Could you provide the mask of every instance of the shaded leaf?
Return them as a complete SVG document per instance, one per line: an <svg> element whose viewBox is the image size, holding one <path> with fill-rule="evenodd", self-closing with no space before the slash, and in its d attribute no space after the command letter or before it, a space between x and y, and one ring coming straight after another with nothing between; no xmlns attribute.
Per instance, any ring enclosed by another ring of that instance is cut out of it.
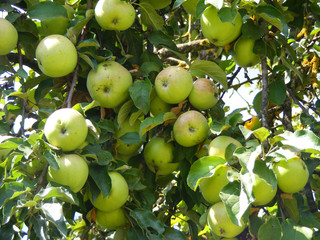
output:
<svg viewBox="0 0 320 240"><path fill-rule="evenodd" d="M140 132L139 130L140 137L144 136L145 133L149 131L153 128L163 123L164 121L164 117L165 113L161 113L154 117L149 117L142 121L142 122L140 126Z"/></svg>
<svg viewBox="0 0 320 240"><path fill-rule="evenodd" d="M134 86L131 86L129 90L130 96L134 103L137 108L142 110L144 114L147 114L149 110L150 106L150 97L151 93L152 85L149 79L145 79L144 81L135 81L133 85Z"/></svg>
<svg viewBox="0 0 320 240"><path fill-rule="evenodd" d="M108 168L107 166L103 166L96 164L90 164L89 167L89 173L92 178L102 193L103 195L103 197L105 197L110 193L111 187L111 180L109 175L108 174Z"/></svg>
<svg viewBox="0 0 320 240"><path fill-rule="evenodd" d="M68 202L77 205L79 205L79 200L76 195L76 194L71 191L68 191L66 188L62 187L56 187L49 184L48 184L46 188L44 189L42 189L34 196L33 201L38 202L38 201L47 199L56 198L63 200L64 202Z"/></svg>
<svg viewBox="0 0 320 240"><path fill-rule="evenodd" d="M156 30L160 30L164 24L164 20L148 2L142 2L139 4L141 16L141 20L144 25L148 27L151 27Z"/></svg>
<svg viewBox="0 0 320 240"><path fill-rule="evenodd" d="M269 239L276 240L280 240L282 235L282 231L280 223L277 217L273 216L272 216L259 228L258 235L258 239L261 240L271 240ZM294 239L296 238L291 238Z"/></svg>

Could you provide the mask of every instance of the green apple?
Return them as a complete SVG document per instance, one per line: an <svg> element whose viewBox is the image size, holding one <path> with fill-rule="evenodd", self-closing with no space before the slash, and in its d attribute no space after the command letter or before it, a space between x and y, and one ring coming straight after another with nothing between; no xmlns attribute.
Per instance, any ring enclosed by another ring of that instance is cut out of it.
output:
<svg viewBox="0 0 320 240"><path fill-rule="evenodd" d="M189 95L189 101L193 107L194 107L199 110L204 110L208 109L212 107L217 103L218 99L218 90L214 83L210 80L205 78L199 78L193 83L193 87Z"/></svg>
<svg viewBox="0 0 320 240"><path fill-rule="evenodd" d="M233 58L236 63L241 67L245 67L244 68L253 66L260 62L261 60L260 56L254 53L253 48L254 50L255 40L251 38L246 38L240 37L236 42L234 45L234 53Z"/></svg>
<svg viewBox="0 0 320 240"><path fill-rule="evenodd" d="M176 121L175 122L173 128L173 133L175 141L179 144L185 147L189 147L194 146L202 142L208 137L209 129L208 123L206 117L205 119L204 115L199 112L194 110L190 110L180 115Z"/></svg>
<svg viewBox="0 0 320 240"><path fill-rule="evenodd" d="M125 1L117 0L99 0L95 8L95 17L98 23L103 29L108 30L117 30L122 31L127 29L131 27L134 22L136 14L135 10L131 4Z"/></svg>
<svg viewBox="0 0 320 240"><path fill-rule="evenodd" d="M119 208L124 205L128 198L129 194L129 188L127 183L124 177L119 173L115 171L109 172L109 174L111 180L111 189L109 194L105 197L104 198L102 192L100 193L95 201L96 202L92 202L91 196L90 194L90 199L95 208L99 209L99 210L108 212L113 211Z"/></svg>
<svg viewBox="0 0 320 240"><path fill-rule="evenodd" d="M269 184L263 179L256 174L254 174L254 178L253 187L252 191L255 198L254 202L252 202L253 205L260 206L268 204L275 196L277 192L277 188L272 189L272 186Z"/></svg>
<svg viewBox="0 0 320 240"><path fill-rule="evenodd" d="M161 113L165 112L169 112L171 110L172 106L172 105L165 102L159 97L155 94L150 103L150 113L154 116L155 116Z"/></svg>
<svg viewBox="0 0 320 240"><path fill-rule="evenodd" d="M123 155L132 155L141 147L142 143L134 144L126 144L119 138L126 134L132 132L139 132L140 128L140 120L136 120L131 126L128 117L120 126L116 131L115 134L116 139L117 137L117 145L116 152Z"/></svg>
<svg viewBox="0 0 320 240"><path fill-rule="evenodd" d="M170 66L161 71L157 76L155 80L155 90L158 96L165 102L171 104L176 104L181 102L186 99L189 95L192 89L193 85L193 80L191 75L188 71L181 67L175 66Z"/></svg>
<svg viewBox="0 0 320 240"><path fill-rule="evenodd" d="M50 115L47 120L44 127L44 134L50 144L54 146L62 149L62 151L72 151L80 147L84 143L87 136L88 130L87 124L85 119L82 114L75 110L71 108L64 108L57 110Z"/></svg>
<svg viewBox="0 0 320 240"><path fill-rule="evenodd" d="M221 201L219 194L224 186L228 184L229 182L228 178L227 177L227 172L232 169L231 168L230 166L224 165L218 165L215 169L214 175L208 178L205 178L200 181L199 187L202 194L202 195L207 202L211 204Z"/></svg>
<svg viewBox="0 0 320 240"><path fill-rule="evenodd" d="M199 1L200 0L185 0L182 4L182 5L186 12L194 16L196 15L196 7Z"/></svg>
<svg viewBox="0 0 320 240"><path fill-rule="evenodd" d="M72 42L67 38L61 35L57 34L53 34L48 36L41 40L36 49L36 57L40 70L46 75L52 77L61 77L67 75L72 72L73 72L77 64L78 58L76 49Z"/></svg>
<svg viewBox="0 0 320 240"><path fill-rule="evenodd" d="M164 138L158 137L154 137L156 138L151 139L146 145L144 149L144 158L147 165L150 170L158 175L167 175L171 173L177 169L179 165L179 163L177 162L173 162L173 155L174 147L173 143L169 142L166 142Z"/></svg>
<svg viewBox="0 0 320 240"><path fill-rule="evenodd" d="M129 96L129 89L133 83L132 77L129 71L120 64L114 61L110 60L101 63L98 65L96 70L92 69L89 73L87 79L87 86L90 96L99 103L102 107L109 108L114 108L118 106L126 100Z"/></svg>
<svg viewBox="0 0 320 240"><path fill-rule="evenodd" d="M209 156L217 156L222 158L225 159L225 155L227 147L231 144L233 144L237 147L241 147L242 145L239 141L231 137L227 136L219 136L217 137L211 141L208 148L209 148Z"/></svg>
<svg viewBox="0 0 320 240"><path fill-rule="evenodd" d="M154 9L162 9L168 6L171 2L171 0L144 0L140 2L146 2L150 4Z"/></svg>
<svg viewBox="0 0 320 240"><path fill-rule="evenodd" d="M48 181L53 181L60 184L68 186L76 193L80 191L86 183L89 173L89 169L87 163L84 158L79 155L75 154L65 154L57 158L57 162L59 166L58 171L49 166L47 176Z"/></svg>
<svg viewBox="0 0 320 240"><path fill-rule="evenodd" d="M241 32L242 23L242 19L241 15L237 12L237 14L233 22L222 22L219 17L217 8L212 5L207 7L201 16L201 29L204 36L212 43L217 46L224 46L228 44L237 39Z"/></svg>
<svg viewBox="0 0 320 240"><path fill-rule="evenodd" d="M207 217L207 222L209 227L212 232L218 236L223 237L232 238L238 235L242 232L243 232L246 227L247 226L243 223L239 226L233 223L229 217L225 206L223 202L218 202L211 206L209 209Z"/></svg>
<svg viewBox="0 0 320 240"><path fill-rule="evenodd" d="M50 17L45 19L41 21L41 27L42 31L45 36L56 34L64 35L66 32L68 27L69 21L69 19L63 16L58 16L60 17Z"/></svg>
<svg viewBox="0 0 320 240"><path fill-rule="evenodd" d="M18 39L18 33L16 29L8 20L1 18L0 19L0 55L6 55L16 48Z"/></svg>
<svg viewBox="0 0 320 240"><path fill-rule="evenodd" d="M307 183L309 178L309 172L307 167L304 161L298 157L293 157L295 158L287 159L289 160L283 159L273 165L273 169L276 176L278 182L278 186L283 192L288 193L294 193L299 191L303 189Z"/></svg>
<svg viewBox="0 0 320 240"><path fill-rule="evenodd" d="M115 230L120 227L124 226L127 222L127 219L122 208L119 208L109 212L102 211L98 209L96 209L96 223L102 227L108 230Z"/></svg>

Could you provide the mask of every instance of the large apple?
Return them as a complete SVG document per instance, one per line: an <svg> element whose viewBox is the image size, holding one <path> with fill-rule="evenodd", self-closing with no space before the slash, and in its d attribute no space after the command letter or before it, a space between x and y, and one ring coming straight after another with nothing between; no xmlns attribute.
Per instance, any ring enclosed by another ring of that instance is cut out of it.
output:
<svg viewBox="0 0 320 240"><path fill-rule="evenodd" d="M122 103L128 98L129 94L129 89L133 82L132 77L129 71L120 64L114 61L110 60L101 63L98 65L96 70L91 70L88 75L87 80L87 86L90 96L99 103L102 107L109 108L113 108L118 106Z"/></svg>
<svg viewBox="0 0 320 240"><path fill-rule="evenodd" d="M193 110L191 110L182 114L181 114L175 122L173 128L173 133L175 141L179 144L185 147L189 147L194 146L204 141L207 137L209 132L209 128L207 120L200 112Z"/></svg>
<svg viewBox="0 0 320 240"><path fill-rule="evenodd" d="M132 132L139 132L140 128L140 121L138 120L136 120L131 126L128 117L120 126L116 131L115 134L115 136L117 139L118 144L116 149L117 153L119 153L123 155L131 155L135 153L139 149L142 144L143 143L131 144L126 144L119 138L126 134Z"/></svg>
<svg viewBox="0 0 320 240"><path fill-rule="evenodd" d="M155 116L161 113L165 112L169 112L171 110L172 106L172 105L165 102L159 97L155 94L150 103L150 113L154 116Z"/></svg>
<svg viewBox="0 0 320 240"><path fill-rule="evenodd" d="M89 169L87 163L84 158L76 154L65 154L57 158L57 162L59 166L58 171L49 166L47 176L48 181L53 181L60 184L68 186L72 189L75 193L80 191L85 184L87 180L89 173Z"/></svg>
<svg viewBox="0 0 320 240"><path fill-rule="evenodd" d="M46 75L52 77L61 77L73 72L77 64L78 58L76 49L72 42L67 38L61 35L57 34L53 34L48 36L41 40L36 49L36 57L40 70Z"/></svg>
<svg viewBox="0 0 320 240"><path fill-rule="evenodd" d="M80 147L84 143L87 136L88 131L88 127L85 119L82 114L75 110L71 108L64 108L54 111L48 118L45 124L44 129L44 134L50 144L56 147L60 148L64 151L72 151Z"/></svg>
<svg viewBox="0 0 320 240"><path fill-rule="evenodd" d="M108 230L114 230L125 225L127 223L127 219L122 208L119 208L109 212L102 211L98 209L96 209L96 223L104 228L105 228Z"/></svg>
<svg viewBox="0 0 320 240"><path fill-rule="evenodd" d="M18 39L18 33L16 29L8 20L1 18L0 19L0 55L5 55L9 53L15 48L16 48Z"/></svg>
<svg viewBox="0 0 320 240"><path fill-rule="evenodd" d="M227 147L231 144L233 144L237 147L241 147L242 145L239 141L231 137L227 136L218 136L210 142L208 149L209 153L209 156L217 156L222 158L225 159L225 155Z"/></svg>
<svg viewBox="0 0 320 240"><path fill-rule="evenodd" d="M181 67L175 66L170 66L161 71L157 76L155 80L155 90L158 96L165 102L171 104L176 104L181 102L186 99L189 95L192 89L193 85L193 80L191 75L188 71Z"/></svg>
<svg viewBox="0 0 320 240"><path fill-rule="evenodd" d="M124 205L128 198L129 194L129 190L128 185L124 177L119 173L115 171L109 172L109 174L111 180L111 189L109 193L106 197L103 197L102 191L98 196L94 203L90 197L90 199L93 205L99 210L108 212L113 211L119 208Z"/></svg>
<svg viewBox="0 0 320 240"><path fill-rule="evenodd" d="M298 157L293 157L295 158L287 159L289 160L283 159L273 165L273 169L277 179L278 185L281 190L286 193L294 193L299 191L303 189L307 183L309 178L309 172L307 167L304 161Z"/></svg>
<svg viewBox="0 0 320 240"><path fill-rule="evenodd" d="M167 175L174 171L178 168L179 164L178 162L173 162L173 155L174 147L173 143L169 142L166 142L164 138L157 137L152 139L146 144L144 151L144 158L147 165L150 170L158 175Z"/></svg>
<svg viewBox="0 0 320 240"><path fill-rule="evenodd" d="M194 16L196 15L196 7L199 1L200 0L185 0L182 4L183 8L187 11L186 12Z"/></svg>
<svg viewBox="0 0 320 240"><path fill-rule="evenodd" d="M212 43L217 46L223 46L230 43L236 39L240 35L241 31L242 23L242 19L241 15L237 12L237 14L233 22L222 22L219 17L217 8L212 5L207 7L201 16L201 29L204 36Z"/></svg>
<svg viewBox="0 0 320 240"><path fill-rule="evenodd" d="M136 13L135 14L135 10L131 4L125 1L117 0L99 0L95 8L95 17L98 23L103 29L108 30L117 30L121 31L130 28L134 22Z"/></svg>
<svg viewBox="0 0 320 240"><path fill-rule="evenodd" d="M171 0L144 0L141 2L146 2L150 4L154 9L162 9L168 6L171 2Z"/></svg>
<svg viewBox="0 0 320 240"><path fill-rule="evenodd" d="M189 100L190 104L199 110L204 110L208 109L212 107L217 103L218 99L218 90L215 85L211 80L204 78L199 78L193 83L193 87L189 95Z"/></svg>
<svg viewBox="0 0 320 240"><path fill-rule="evenodd" d="M200 181L199 187L202 194L205 200L211 204L221 201L221 199L219 195L223 187L229 183L229 181L227 177L227 172L232 169L231 168L230 166L224 165L218 165L215 169L214 175L208 178L205 178Z"/></svg>
<svg viewBox="0 0 320 240"><path fill-rule="evenodd" d="M236 42L234 45L234 53L233 57L234 61L241 67L245 67L244 68L256 65L258 63L262 60L261 59L259 55L254 53L253 48L254 50L255 40L251 38L248 38L240 37Z"/></svg>
<svg viewBox="0 0 320 240"><path fill-rule="evenodd" d="M277 188L272 189L272 186L269 184L263 179L256 174L254 174L253 188L252 190L255 198L254 202L252 202L253 205L260 206L268 204L275 196L277 192Z"/></svg>
<svg viewBox="0 0 320 240"><path fill-rule="evenodd" d="M207 217L207 222L209 227L212 232L218 236L223 237L232 238L240 234L246 227L247 226L243 223L239 226L233 223L229 217L225 206L223 202L218 202L211 206L209 209Z"/></svg>

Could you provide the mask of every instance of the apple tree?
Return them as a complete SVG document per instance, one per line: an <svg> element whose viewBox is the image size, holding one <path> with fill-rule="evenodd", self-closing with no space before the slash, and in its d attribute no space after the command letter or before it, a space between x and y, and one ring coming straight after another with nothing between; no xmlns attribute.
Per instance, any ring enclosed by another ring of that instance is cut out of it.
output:
<svg viewBox="0 0 320 240"><path fill-rule="evenodd" d="M291 239L320 239L320 135L319 63L320 57L320 3L316 0L70 0L1 0L0 6L0 239L176 239ZM247 103L240 108L234 108L237 93Z"/></svg>

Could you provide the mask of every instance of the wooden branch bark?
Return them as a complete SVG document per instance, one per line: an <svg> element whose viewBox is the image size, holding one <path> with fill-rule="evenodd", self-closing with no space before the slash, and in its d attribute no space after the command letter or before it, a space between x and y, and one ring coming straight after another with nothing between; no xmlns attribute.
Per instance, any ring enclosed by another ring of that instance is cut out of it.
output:
<svg viewBox="0 0 320 240"><path fill-rule="evenodd" d="M262 126L268 129L269 128L268 119L268 91L268 72L267 59L265 58L261 60L262 76L262 92L261 111L260 109L261 114Z"/></svg>

